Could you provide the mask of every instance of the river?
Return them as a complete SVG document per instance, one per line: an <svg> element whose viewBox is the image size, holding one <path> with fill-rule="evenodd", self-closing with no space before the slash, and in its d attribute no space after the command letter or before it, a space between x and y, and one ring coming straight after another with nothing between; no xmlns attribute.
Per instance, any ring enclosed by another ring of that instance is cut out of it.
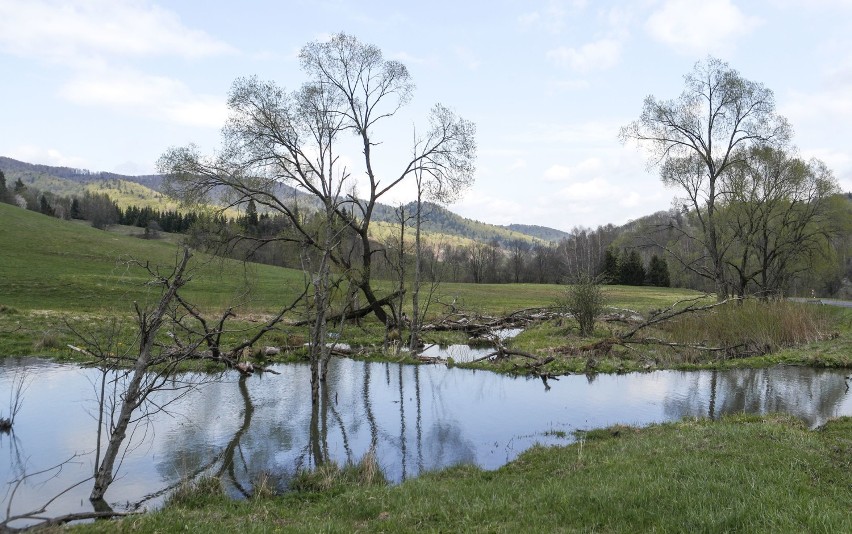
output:
<svg viewBox="0 0 852 534"><path fill-rule="evenodd" d="M230 495L236 498L250 494L253 482L265 474L283 491L296 470L325 461L357 461L372 447L386 476L395 483L423 472L466 462L495 470L534 444L566 444L575 439L573 431L617 424L644 425L690 417L717 417L722 414L784 412L800 418L813 428L837 416L852 415L852 402L843 371L792 367L719 371L661 371L615 375L572 375L549 381L432 365L415 366L333 359L320 407L310 404L309 366L301 364L274 365L279 376L270 373L243 378L231 372L214 377L185 376L200 385L179 397L177 392L163 393L153 400L159 405L174 399L167 412L157 413L136 428L130 448L105 499L116 509L159 506L168 490L184 477L200 474L220 474ZM32 379L11 434L0 434L0 480L7 481L68 461L62 468L28 480L15 494L12 511L30 510L93 472L98 406L95 400L102 376L99 370L38 360L6 358L0 368L0 402L4 402L15 374L26 371ZM89 510L90 480L59 497L49 508L49 515Z"/></svg>

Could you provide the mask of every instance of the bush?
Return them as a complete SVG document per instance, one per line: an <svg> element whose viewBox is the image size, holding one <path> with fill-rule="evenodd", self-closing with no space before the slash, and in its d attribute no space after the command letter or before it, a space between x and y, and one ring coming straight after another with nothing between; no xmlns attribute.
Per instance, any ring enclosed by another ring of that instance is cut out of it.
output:
<svg viewBox="0 0 852 534"><path fill-rule="evenodd" d="M606 297L599 279L586 275L581 275L573 285L569 286L564 295L557 304L572 315L579 325L580 335L584 337L592 336L595 319L602 314L606 303Z"/></svg>

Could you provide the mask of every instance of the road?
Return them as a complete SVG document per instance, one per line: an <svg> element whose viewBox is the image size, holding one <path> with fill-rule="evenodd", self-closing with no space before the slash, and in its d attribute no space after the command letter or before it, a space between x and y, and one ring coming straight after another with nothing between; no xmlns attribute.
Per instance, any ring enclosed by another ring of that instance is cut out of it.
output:
<svg viewBox="0 0 852 534"><path fill-rule="evenodd" d="M789 298L788 300L796 302L810 303L826 305L830 305L840 307L852 308L852 301L840 300L836 299L818 298Z"/></svg>

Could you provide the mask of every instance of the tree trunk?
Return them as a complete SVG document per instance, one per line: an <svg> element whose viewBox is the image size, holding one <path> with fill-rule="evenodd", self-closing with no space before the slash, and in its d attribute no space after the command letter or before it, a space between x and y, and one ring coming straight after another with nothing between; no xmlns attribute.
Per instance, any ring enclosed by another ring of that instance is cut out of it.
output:
<svg viewBox="0 0 852 534"><path fill-rule="evenodd" d="M418 190L415 220L415 258L414 277L412 291L412 314L410 326L410 332L409 349L411 354L415 353L419 347L420 343L420 325L419 294L421 282L422 264L421 233L422 200L421 195L421 189L418 182Z"/></svg>
<svg viewBox="0 0 852 534"><path fill-rule="evenodd" d="M113 469L134 411L143 403L151 390L141 385L154 356L153 351L155 339L164 317L178 289L185 284L183 274L191 256L189 249L184 249L184 256L173 278L167 281L166 290L163 294L157 307L150 317L140 314L140 323L141 334L139 354L133 372L133 376L124 394L120 414L110 438L102 461L95 474L94 486L90 495L90 501L100 501L113 480Z"/></svg>

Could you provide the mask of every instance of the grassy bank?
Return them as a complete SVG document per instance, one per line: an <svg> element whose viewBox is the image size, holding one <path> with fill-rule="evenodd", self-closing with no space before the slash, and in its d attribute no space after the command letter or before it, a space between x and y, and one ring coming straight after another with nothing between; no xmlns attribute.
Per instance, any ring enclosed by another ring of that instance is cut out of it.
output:
<svg viewBox="0 0 852 534"><path fill-rule="evenodd" d="M422 476L397 486L360 487L342 478L339 484L323 490L231 502L208 483L192 497L185 496L165 510L115 522L103 522L76 528L81 532L111 532L117 530L139 532L167 532L187 529L200 532L265 532L282 531L305 532L514 532L593 531L618 532L852 532L852 419L835 420L819 431L808 431L799 422L783 417L760 418L736 416L717 421L697 420L642 428L618 427L585 433L577 443L564 447L534 448L495 472L464 466Z"/></svg>
<svg viewBox="0 0 852 534"><path fill-rule="evenodd" d="M174 264L180 235L147 241L128 234L123 227L107 233L78 222L69 223L0 203L0 251L0 357L34 355L73 360L82 357L66 347L80 342L68 325L90 332L116 318L129 333L133 326L133 303L150 304L159 298L159 287L148 284L151 277L134 259L167 271ZM627 326L620 323L599 321L591 338L579 337L576 322L566 317L534 325L510 343L512 348L553 360L535 371L553 375L582 372L625 372L645 369L753 366L781 363L852 367L852 310L822 310L810 305L776 303L769 307L761 305L735 306L677 320L668 325L643 331L641 335L670 342L725 347L746 343L751 355L719 353L654 344L611 345L602 350L587 348L618 336ZM182 293L209 316L233 305L235 314L223 341L241 340L262 325L263 319L296 297L305 285L301 271L220 259L198 253L193 257L191 280ZM556 285L524 284L497 285L446 283L438 288L437 299L471 315L497 316L524 309L552 306L566 288ZM606 286L607 299L612 307L636 311L645 316L680 300L697 296L697 292L672 288ZM381 347L385 327L369 316L359 325L347 325L339 341L358 347ZM284 326L269 334L262 343L279 346L300 345L308 337L306 328ZM519 357L467 366L512 373L529 373L529 359ZM466 337L460 333L427 333L426 343L465 343ZM376 281L379 297L393 290L390 282ZM434 302L429 313L439 318L448 308ZM369 350L368 358L390 358L377 348ZM298 352L281 355L279 362L301 357Z"/></svg>

